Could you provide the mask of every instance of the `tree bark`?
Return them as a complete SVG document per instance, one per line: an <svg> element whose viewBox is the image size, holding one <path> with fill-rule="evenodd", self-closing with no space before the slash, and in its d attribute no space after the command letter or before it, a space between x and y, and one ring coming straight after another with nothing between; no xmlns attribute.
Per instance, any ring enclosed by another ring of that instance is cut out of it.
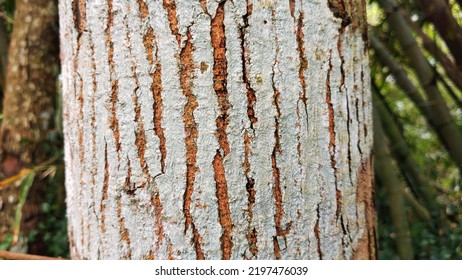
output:
<svg viewBox="0 0 462 280"><path fill-rule="evenodd" d="M251 1L178 0L150 1L93 1L61 0L60 7L63 83L66 179L71 254L74 258L91 259L336 259L375 258L375 217L373 201L371 149L372 145L372 123L364 1L255 0Z"/></svg>

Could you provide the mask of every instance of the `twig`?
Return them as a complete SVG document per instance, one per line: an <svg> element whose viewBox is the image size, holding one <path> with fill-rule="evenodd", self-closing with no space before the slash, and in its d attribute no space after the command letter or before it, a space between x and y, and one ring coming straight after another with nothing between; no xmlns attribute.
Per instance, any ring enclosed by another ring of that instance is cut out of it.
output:
<svg viewBox="0 0 462 280"><path fill-rule="evenodd" d="M0 250L0 258L11 260L65 260L62 258L56 258L44 256L29 254L19 253L15 252L5 251Z"/></svg>
<svg viewBox="0 0 462 280"><path fill-rule="evenodd" d="M13 19L5 14L6 13L0 12L0 17L4 19L7 22L11 24L14 24L14 19Z"/></svg>

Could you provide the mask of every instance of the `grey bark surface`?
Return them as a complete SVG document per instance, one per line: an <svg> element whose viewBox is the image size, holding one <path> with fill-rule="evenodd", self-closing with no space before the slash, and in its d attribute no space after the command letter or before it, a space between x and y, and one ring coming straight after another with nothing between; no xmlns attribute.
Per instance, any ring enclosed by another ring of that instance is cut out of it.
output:
<svg viewBox="0 0 462 280"><path fill-rule="evenodd" d="M375 257L375 220L373 204L371 150L372 144L372 122L368 62L365 44L364 1L262 1L167 0L161 1L81 1L61 0L60 4L63 80L66 180L71 251L74 258L107 259L344 259Z"/></svg>

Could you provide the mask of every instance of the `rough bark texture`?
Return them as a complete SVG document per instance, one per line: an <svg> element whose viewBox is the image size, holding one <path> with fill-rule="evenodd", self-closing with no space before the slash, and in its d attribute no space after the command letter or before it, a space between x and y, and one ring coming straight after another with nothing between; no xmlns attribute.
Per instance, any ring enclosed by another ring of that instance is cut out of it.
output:
<svg viewBox="0 0 462 280"><path fill-rule="evenodd" d="M72 257L87 259L344 259L375 257L375 216L373 207L371 150L372 138L368 63L365 42L364 1L249 0L221 1L210 0L116 1L61 0L60 4L62 33L65 135L69 227Z"/></svg>
<svg viewBox="0 0 462 280"><path fill-rule="evenodd" d="M57 1L41 0L28 1L27 0L16 1L16 11L14 28L11 37L3 105L4 118L1 124L0 133L0 180L16 174L23 168L28 168L50 158L50 146L48 140L48 134L54 125L54 114L56 91L56 80L58 73L59 61L58 56L59 48L58 25L58 12ZM18 187L11 187L0 192L0 236L4 236L11 232L17 200ZM28 202L23 210L23 223L27 225L24 229L32 229L36 225L40 202L44 200L43 191L39 186L33 186Z"/></svg>

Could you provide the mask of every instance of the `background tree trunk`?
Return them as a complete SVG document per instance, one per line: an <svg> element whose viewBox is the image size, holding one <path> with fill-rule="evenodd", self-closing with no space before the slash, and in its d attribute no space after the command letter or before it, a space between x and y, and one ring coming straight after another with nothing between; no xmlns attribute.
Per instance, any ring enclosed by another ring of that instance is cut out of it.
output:
<svg viewBox="0 0 462 280"><path fill-rule="evenodd" d="M326 259L375 258L375 218L373 201L371 152L372 142L372 123L364 7L363 0L337 1L274 0L234 1L197 0L131 1L91 1L61 0L60 4L64 107L66 178L71 255L76 259Z"/></svg>
<svg viewBox="0 0 462 280"><path fill-rule="evenodd" d="M54 115L56 96L56 79L59 72L59 49L57 1L42 0L30 1L21 0L16 2L16 11L15 18L8 55L8 63L3 103L3 119L0 128L0 176L1 180L17 174L24 168L29 168L44 161L49 159L54 147L48 138L50 130L54 128ZM18 187L9 187L0 191L0 235L3 239L7 234L11 234L18 200ZM24 236L37 225L40 205L44 200L44 185L38 182L32 188L28 201L23 209L23 222ZM31 252L40 253L40 248Z"/></svg>

